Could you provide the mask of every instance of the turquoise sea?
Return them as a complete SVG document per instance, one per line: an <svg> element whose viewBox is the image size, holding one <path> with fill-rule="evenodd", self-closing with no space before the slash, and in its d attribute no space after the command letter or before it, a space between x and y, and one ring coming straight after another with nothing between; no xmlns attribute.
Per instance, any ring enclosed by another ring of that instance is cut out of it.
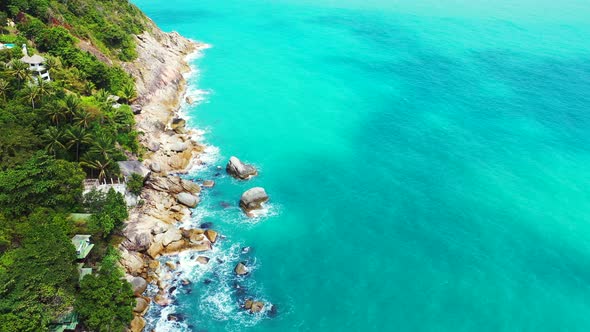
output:
<svg viewBox="0 0 590 332"><path fill-rule="evenodd" d="M201 103L184 108L190 124L205 131L204 142L209 145L208 165L192 173L191 178L216 179L217 185L204 193L202 204L194 210L195 223L209 222L226 237L216 247L206 268L181 261L191 285L177 289L175 305L163 311L183 316L181 324L153 318L149 324L165 331L590 331L590 2L586 0L421 0L224 0L172 0L168 1L134 0L160 27L212 45L193 64L200 70L190 78L190 93L202 98ZM252 220L243 217L236 205L242 192L253 186L264 186L272 199L266 216ZM238 182L225 176L224 165L232 154L259 167L260 176L248 182ZM277 316L247 314L238 308L241 300L251 297L276 304ZM232 275L233 266L242 259L254 269L249 277L237 280ZM253 247L248 254L239 253L243 246Z"/></svg>

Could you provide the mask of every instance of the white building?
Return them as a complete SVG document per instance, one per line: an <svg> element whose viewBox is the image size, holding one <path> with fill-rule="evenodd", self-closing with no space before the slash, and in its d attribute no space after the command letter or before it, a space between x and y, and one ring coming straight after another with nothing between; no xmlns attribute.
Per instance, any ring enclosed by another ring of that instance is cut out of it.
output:
<svg viewBox="0 0 590 332"><path fill-rule="evenodd" d="M24 43L22 47L24 56L20 60L25 63L29 65L29 70L32 71L35 77L41 77L45 81L49 81L51 80L47 69L44 64L46 59L36 54L30 57L28 54L27 48Z"/></svg>

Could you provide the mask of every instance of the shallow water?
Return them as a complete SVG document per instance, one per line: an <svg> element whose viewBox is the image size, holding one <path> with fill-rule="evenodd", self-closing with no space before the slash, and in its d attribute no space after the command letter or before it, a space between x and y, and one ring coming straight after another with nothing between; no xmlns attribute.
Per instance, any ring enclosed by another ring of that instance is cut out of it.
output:
<svg viewBox="0 0 590 332"><path fill-rule="evenodd" d="M180 264L193 281L190 294L179 289L175 311L185 316L184 328L196 331L254 330L259 331L586 331L590 330L590 99L590 4L586 1L432 1L336 1L252 0L134 1L163 28L213 45L195 63L200 72L191 78L191 94L200 92L203 102L185 109L192 125L206 130L205 141L212 146L211 165L190 175L195 178L216 179L216 187L205 192L193 223L211 222L226 238L219 244L206 270L186 257ZM236 204L242 192L253 186L264 186L271 197L268 215L253 221L242 216ZM246 183L234 181L218 170L232 154L260 168L260 176ZM278 316L250 315L239 310L238 301L248 296L277 304ZM238 260L247 260L254 268L250 276L238 281L247 291L237 292L231 270ZM248 255L239 254L242 246L254 247Z"/></svg>

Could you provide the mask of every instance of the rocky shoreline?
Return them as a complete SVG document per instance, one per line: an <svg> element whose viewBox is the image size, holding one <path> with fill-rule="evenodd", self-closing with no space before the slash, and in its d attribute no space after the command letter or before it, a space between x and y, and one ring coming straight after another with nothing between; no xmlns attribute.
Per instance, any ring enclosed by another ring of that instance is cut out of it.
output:
<svg viewBox="0 0 590 332"><path fill-rule="evenodd" d="M129 200L139 202L130 211L122 235L123 239L118 248L120 252L120 263L126 272L125 276L132 286L136 299L133 318L129 330L133 332L143 331L146 325L145 315L152 304L164 308L172 303L171 295L176 288L175 282L182 277L177 270L179 262L167 261L162 267L159 258L166 255L173 255L190 249L199 264L207 264L210 259L207 255L220 236L215 230L202 228L185 229L178 226L191 219L191 210L199 204L201 191L210 189L216 184L212 179L197 183L180 177L196 164L201 162L199 157L206 148L197 142L198 132L186 127L186 121L178 116L182 99L192 103L189 97L185 98L186 88L185 74L191 70L188 61L190 56L205 49L208 45L192 41L174 32L165 34L151 22L150 31L136 36L138 59L122 66L135 78L138 98L133 106L136 122L136 128L140 133L140 143L145 149L142 160L131 160L120 164L122 173L128 176L135 172L144 176L145 184L140 195ZM240 201L240 206L246 215L253 217L269 198L263 188L257 187L245 192ZM231 157L226 169L228 174L239 180L247 180L259 173L252 165L245 164L235 157ZM240 306L251 313L261 312L266 305L262 302L247 298ZM250 272L245 262L240 262L234 269L235 276L244 276ZM177 320L177 316L169 315L168 320ZM181 280L183 285L188 285L190 280ZM277 311L273 305L270 310L273 315Z"/></svg>
<svg viewBox="0 0 590 332"><path fill-rule="evenodd" d="M146 184L140 196L139 204L131 210L123 232L123 240L119 246L121 257L120 261L133 288L136 298L135 316L129 329L134 332L142 331L146 324L143 317L152 302L165 307L168 303L169 286L167 271L174 266L161 267L158 258L162 255L168 255L189 249L199 252L207 252L217 240L217 233L212 230L178 228L177 224L191 217L190 209L198 205L201 186L191 181L181 179L178 174L186 172L193 164L199 162L198 157L204 149L195 139L198 133L185 127L185 121L179 118L177 113L186 89L184 74L190 71L187 58L208 46L189 40L176 33L164 33L152 24L150 31L136 36L138 59L122 66L135 78L138 97L133 108L136 115L136 129L141 133L140 142L145 148L142 161L135 161L135 172L145 176ZM143 295L149 282L159 287L157 294L152 298Z"/></svg>

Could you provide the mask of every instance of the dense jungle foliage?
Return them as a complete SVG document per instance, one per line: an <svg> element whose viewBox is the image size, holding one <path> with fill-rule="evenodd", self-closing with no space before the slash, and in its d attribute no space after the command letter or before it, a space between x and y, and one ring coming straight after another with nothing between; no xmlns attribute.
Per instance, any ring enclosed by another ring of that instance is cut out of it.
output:
<svg viewBox="0 0 590 332"><path fill-rule="evenodd" d="M136 97L134 81L119 65L123 61L131 61L137 56L133 36L147 29L145 16L127 0L1 0L0 5L0 42L15 47L0 50L0 332L48 331L60 317L75 311L86 328L93 331L122 331L132 318L133 294L117 264L117 252L112 247L117 244L117 234L128 215L124 197L111 189L108 193L93 191L83 194L83 180L119 176L117 161L125 160L127 155L139 154L138 138L130 105ZM70 239L76 234L90 234L95 246L83 264L94 269L80 281L75 248ZM51 78L50 82L40 79L23 61L22 45L26 45L29 55L38 54L45 59L44 65Z"/></svg>

